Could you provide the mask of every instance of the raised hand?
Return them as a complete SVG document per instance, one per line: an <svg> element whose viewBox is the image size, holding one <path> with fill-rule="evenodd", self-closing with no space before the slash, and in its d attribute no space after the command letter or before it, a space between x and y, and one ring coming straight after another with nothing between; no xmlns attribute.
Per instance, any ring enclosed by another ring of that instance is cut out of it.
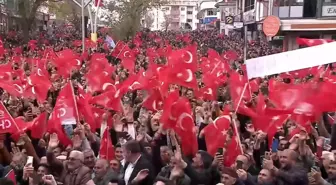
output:
<svg viewBox="0 0 336 185"><path fill-rule="evenodd" d="M58 135L55 133L54 133L50 135L50 138L48 146L50 149L54 149L54 148L58 147L59 143Z"/></svg>
<svg viewBox="0 0 336 185"><path fill-rule="evenodd" d="M236 171L239 178L240 179L244 181L247 179L247 172L244 170L240 169Z"/></svg>
<svg viewBox="0 0 336 185"><path fill-rule="evenodd" d="M75 149L80 149L81 148L82 142L83 141L79 135L74 135L72 139L73 147Z"/></svg>
<svg viewBox="0 0 336 185"><path fill-rule="evenodd" d="M140 170L136 176L133 181L138 182L140 182L146 178L149 174L149 170L147 169L144 169Z"/></svg>
<svg viewBox="0 0 336 185"><path fill-rule="evenodd" d="M57 185L57 184L53 176L54 175L46 175L42 177L42 180L45 184L50 185Z"/></svg>

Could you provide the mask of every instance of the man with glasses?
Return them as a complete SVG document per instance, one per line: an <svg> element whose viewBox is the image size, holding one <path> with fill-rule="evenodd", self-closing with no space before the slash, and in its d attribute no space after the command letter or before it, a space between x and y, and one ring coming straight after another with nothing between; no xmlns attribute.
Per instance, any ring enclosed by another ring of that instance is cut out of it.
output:
<svg viewBox="0 0 336 185"><path fill-rule="evenodd" d="M72 150L74 151L71 151L67 161L65 163L65 168L63 169L62 182L65 184L77 185L81 185L85 184L89 181L91 180L91 170L87 167L84 164L84 156L82 152L76 150Z"/></svg>

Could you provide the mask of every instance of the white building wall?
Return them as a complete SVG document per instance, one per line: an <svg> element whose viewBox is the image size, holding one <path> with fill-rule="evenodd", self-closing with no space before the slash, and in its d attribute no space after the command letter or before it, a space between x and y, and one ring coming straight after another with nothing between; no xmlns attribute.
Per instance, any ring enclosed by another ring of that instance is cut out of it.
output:
<svg viewBox="0 0 336 185"><path fill-rule="evenodd" d="M155 31L156 30L164 30L165 14L169 15L172 19L171 22L170 20L171 24L172 25L176 25L178 24L178 28L183 28L186 22L187 24L188 22L194 31L197 27L198 19L196 18L197 12L197 5L198 1L196 0L171 0L167 5L163 6L160 8L155 8L148 12L153 15L154 21L150 29ZM172 8L174 13L172 15ZM170 30L172 26L171 25L169 28ZM177 9L178 7L178 11L174 11Z"/></svg>

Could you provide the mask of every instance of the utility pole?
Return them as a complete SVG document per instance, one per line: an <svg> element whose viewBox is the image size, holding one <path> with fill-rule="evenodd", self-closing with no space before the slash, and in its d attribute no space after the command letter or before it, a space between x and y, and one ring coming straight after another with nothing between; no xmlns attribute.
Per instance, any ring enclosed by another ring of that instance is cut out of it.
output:
<svg viewBox="0 0 336 185"><path fill-rule="evenodd" d="M245 0L241 0L241 4L240 2L241 8L240 7L241 11L241 21L243 22L243 26L241 32L242 30L241 34L242 32L242 37L244 40L243 56L244 62L245 64L247 57L247 27L246 23L244 19L245 5Z"/></svg>
<svg viewBox="0 0 336 185"><path fill-rule="evenodd" d="M87 6L92 0L88 0L87 2L84 2L84 0L81 0L81 3L77 2L79 1L73 0L74 3L78 5L81 9L81 13L82 19L81 18L82 22L81 20L82 24L82 51L84 54L85 48L85 18L84 11Z"/></svg>

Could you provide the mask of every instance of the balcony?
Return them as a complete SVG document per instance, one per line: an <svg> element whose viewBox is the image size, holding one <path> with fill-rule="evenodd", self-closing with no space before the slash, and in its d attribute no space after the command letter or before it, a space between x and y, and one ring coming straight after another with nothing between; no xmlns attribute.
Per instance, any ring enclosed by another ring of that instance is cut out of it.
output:
<svg viewBox="0 0 336 185"><path fill-rule="evenodd" d="M181 12L178 10L171 10L170 15L175 16L179 16Z"/></svg>
<svg viewBox="0 0 336 185"><path fill-rule="evenodd" d="M278 6L273 7L273 12L272 14L280 18L281 19L301 18L305 17L304 16L304 13L303 2L296 2L299 0L292 0L290 1L285 1L287 2L281 1L279 2ZM312 16L315 17L315 16L316 15Z"/></svg>
<svg viewBox="0 0 336 185"><path fill-rule="evenodd" d="M179 18L173 17L171 18L171 22L178 23L176 22L180 22L180 18L178 17Z"/></svg>
<svg viewBox="0 0 336 185"><path fill-rule="evenodd" d="M190 1L176 0L172 0L174 1L169 1L169 4L172 5L178 5L189 6L193 6L191 7L197 6L198 1L196 0L191 1L189 0Z"/></svg>
<svg viewBox="0 0 336 185"><path fill-rule="evenodd" d="M318 0L314 5L313 1L305 0L279 0L275 5L273 8L272 14L279 17L281 19L319 19L324 18L322 19L335 18L336 16L336 1L334 0Z"/></svg>

